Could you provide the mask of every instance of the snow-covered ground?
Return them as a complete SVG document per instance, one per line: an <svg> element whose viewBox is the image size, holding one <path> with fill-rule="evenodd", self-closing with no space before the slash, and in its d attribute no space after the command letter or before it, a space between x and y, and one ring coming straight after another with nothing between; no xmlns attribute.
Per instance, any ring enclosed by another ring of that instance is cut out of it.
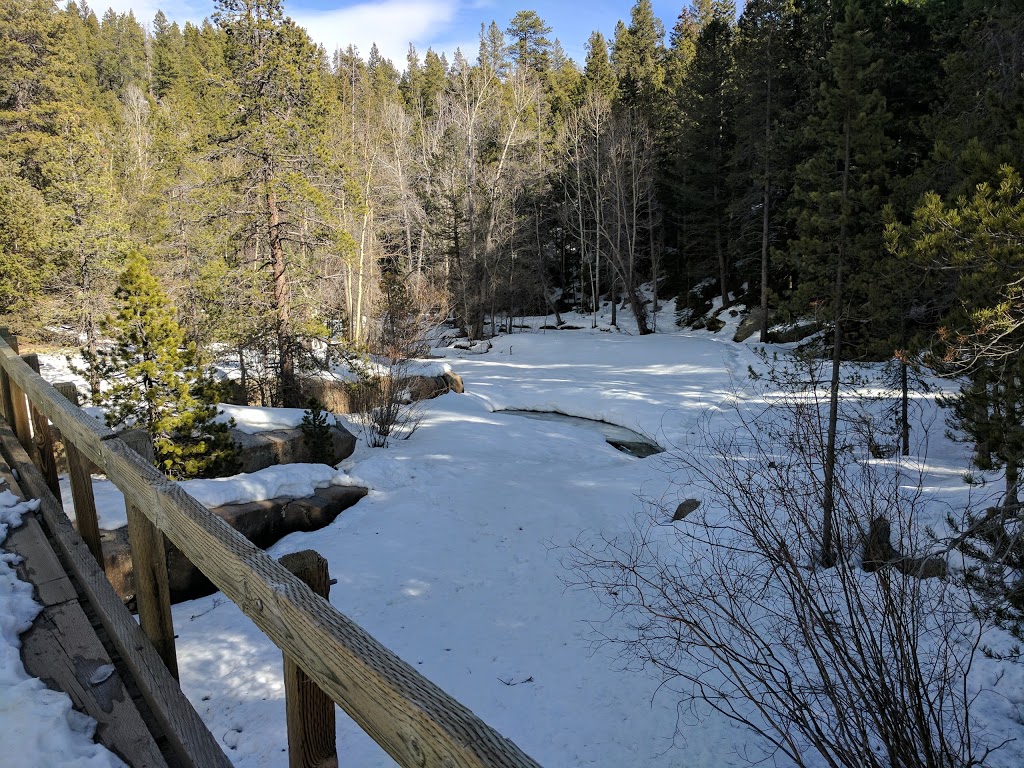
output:
<svg viewBox="0 0 1024 768"><path fill-rule="evenodd" d="M60 766L64 768L121 768L125 764L105 748L92 742L96 724L93 719L74 710L68 694L51 690L40 680L27 674L21 662L19 634L27 630L41 608L33 599L31 585L18 579L14 567L14 555L0 550L0 766ZM23 514L38 507L38 501L20 502L0 479L0 545L6 539L9 529L20 526Z"/></svg>
<svg viewBox="0 0 1024 768"><path fill-rule="evenodd" d="M628 668L610 647L596 643L595 623L608 617L593 594L564 587L566 547L582 534L625 535L644 497L663 498L670 511L678 500L671 453L640 460L615 451L594 431L500 413L506 409L548 410L615 423L642 433L668 448L686 445L706 414L721 413L725 425L738 396L750 395L747 366L761 367L752 344L734 344L730 327L720 333L680 332L641 337L587 330L522 333L493 339L490 351L447 349L443 354L466 384L466 395L449 394L427 403L423 424L411 439L384 450L362 446L343 466L354 481L372 488L369 495L325 530L291 535L271 548L274 556L312 547L328 558L333 578L332 603L545 766L714 766L747 764L742 754L754 737L721 716L677 723L677 699L652 676ZM287 765L281 654L230 602L217 594L174 608L182 686L238 767L263 768ZM921 399L915 417L933 424L928 457L920 459L926 485L946 503L957 504L968 491L959 478L968 465L965 447L945 441L933 401ZM1022 675L981 663L972 685L993 687L996 701L983 712L989 730L1021 738ZM389 766L393 762L343 714L339 714L339 750L353 766ZM1012 743L993 764L1020 765L1022 750Z"/></svg>
<svg viewBox="0 0 1024 768"><path fill-rule="evenodd" d="M446 359L427 364L462 375L467 393L448 394L424 404L424 421L412 438L379 450L360 444L340 472L310 468L316 482L365 484L371 493L322 531L292 534L270 549L275 556L312 547L329 559L333 604L546 767L745 766L753 735L718 715L677 721L677 697L655 677L630 667L597 638L623 630L590 591L565 588L567 547L580 537L628 535L644 498L661 500L669 512L683 496L672 451L686 451L703 429L735 429L736 408L764 407L763 393L748 381L748 369L765 370L754 339L742 345L731 341L738 318L722 312L727 327L718 333L673 331L670 304L658 316L658 335L632 336L629 316L619 318L625 332L608 328L606 311L592 330L590 316L565 316L579 330L539 331L554 318L532 320L533 331L503 336L467 349L434 350ZM274 768L287 765L281 653L230 601L215 595L174 607L182 687L239 768ZM911 411L918 454L905 464L933 500L934 522L941 522L945 512L998 491L998 476L982 489L964 485L968 448L945 439L942 415L931 396L916 397ZM991 761L996 766L1024 765L1024 674L1019 666L980 658L971 677L971 691L983 691L975 711L993 739L1016 738ZM635 459L611 448L595 430L501 413L505 410L551 411L608 422L642 433L669 451L646 459ZM373 768L394 763L339 711L339 751L346 763ZM252 429L298 424L302 413L247 409L235 418ZM862 394L879 389L868 380L858 386Z"/></svg>

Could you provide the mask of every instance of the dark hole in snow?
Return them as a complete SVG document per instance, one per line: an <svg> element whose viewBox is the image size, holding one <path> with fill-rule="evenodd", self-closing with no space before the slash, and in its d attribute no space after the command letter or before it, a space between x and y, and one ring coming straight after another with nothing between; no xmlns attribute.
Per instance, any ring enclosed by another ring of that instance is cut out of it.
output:
<svg viewBox="0 0 1024 768"><path fill-rule="evenodd" d="M627 428L601 421L579 417L571 416L556 412L516 410L505 410L499 412L544 421L551 421L569 424L581 428L599 431L607 443L626 454L639 458L645 458L663 452L663 448L645 436Z"/></svg>

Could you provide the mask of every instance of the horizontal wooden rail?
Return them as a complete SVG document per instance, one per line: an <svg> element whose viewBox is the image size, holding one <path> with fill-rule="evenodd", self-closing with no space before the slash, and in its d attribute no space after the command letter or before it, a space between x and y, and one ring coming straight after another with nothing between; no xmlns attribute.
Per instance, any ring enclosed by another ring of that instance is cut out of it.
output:
<svg viewBox="0 0 1024 768"><path fill-rule="evenodd" d="M279 564L153 468L112 433L69 402L29 368L6 343L0 340L0 365L10 378L82 453L99 466L132 503L148 517L225 595L232 599L277 646L288 655L401 766L431 768L539 767L537 763L351 621Z"/></svg>

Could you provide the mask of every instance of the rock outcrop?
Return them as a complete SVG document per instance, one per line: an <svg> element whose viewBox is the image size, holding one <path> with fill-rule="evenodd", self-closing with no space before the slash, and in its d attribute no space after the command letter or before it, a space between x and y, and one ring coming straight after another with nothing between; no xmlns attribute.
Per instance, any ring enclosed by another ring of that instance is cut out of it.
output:
<svg viewBox="0 0 1024 768"><path fill-rule="evenodd" d="M328 526L343 511L349 508L366 495L367 488L355 486L332 486L317 490L313 496L298 499L282 498L218 507L210 510L260 548L266 548L290 533L298 531L313 531ZM131 553L127 527L102 532L105 567L108 578L121 598L127 602L134 600ZM213 593L217 589L173 544L166 540L169 582L172 604Z"/></svg>
<svg viewBox="0 0 1024 768"><path fill-rule="evenodd" d="M313 456L301 428L258 432L254 434L249 434L236 429L231 429L231 436L239 449L239 465L238 472L250 473L276 464L308 463L312 462L324 463ZM342 426L329 426L329 433L333 448L332 456L327 463L334 465L351 456L355 449L357 438Z"/></svg>

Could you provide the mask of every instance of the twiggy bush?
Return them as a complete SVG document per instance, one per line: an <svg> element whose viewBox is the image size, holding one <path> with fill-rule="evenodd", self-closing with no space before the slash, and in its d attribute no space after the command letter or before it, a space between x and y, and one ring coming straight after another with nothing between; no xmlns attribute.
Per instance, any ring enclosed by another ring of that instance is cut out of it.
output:
<svg viewBox="0 0 1024 768"><path fill-rule="evenodd" d="M408 438L416 431L423 417L422 405L411 395L409 383L414 371L413 357L425 354L429 349L427 331L439 323L447 314L443 295L429 292L421 276L413 274L403 276L389 269L382 275L375 330L371 338L368 355L361 360L350 363L360 378L350 387L350 400L354 419L361 425L364 438L370 447L386 447L392 440Z"/></svg>
<svg viewBox="0 0 1024 768"><path fill-rule="evenodd" d="M920 578L897 550L923 550L929 502L918 478L909 478L898 462L879 462L849 444L839 452L836 470L835 567L820 565L824 394L812 379L806 384L773 382L760 395L705 421L691 444L679 448L672 469L681 495L701 499L699 508L675 524L669 504L649 499L628 536L577 540L567 558L573 584L594 590L619 619L596 627L604 640L618 645L626 658L657 671L680 699L680 718L712 709L759 734L761 747L745 755L751 762L780 757L795 764L881 768L960 767L983 764L991 748L975 740L967 680L983 628L973 617L962 591L944 580ZM874 521L887 521L899 538L890 562L864 562L864 546Z"/></svg>

